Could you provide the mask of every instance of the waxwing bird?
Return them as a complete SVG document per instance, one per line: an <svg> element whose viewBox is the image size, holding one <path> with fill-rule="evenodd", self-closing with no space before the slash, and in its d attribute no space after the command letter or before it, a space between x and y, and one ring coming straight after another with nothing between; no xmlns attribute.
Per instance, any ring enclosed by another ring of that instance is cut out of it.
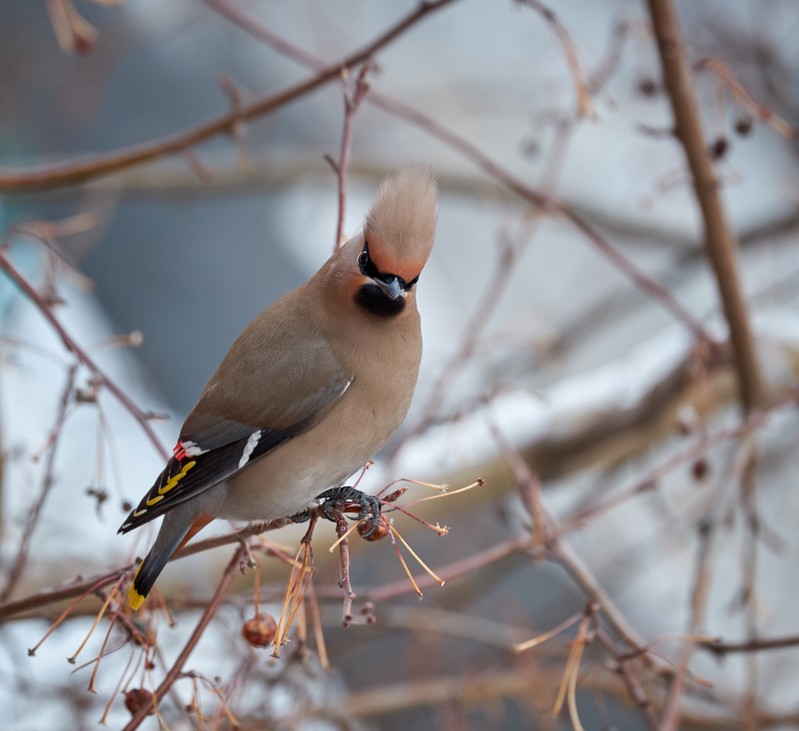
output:
<svg viewBox="0 0 799 731"><path fill-rule="evenodd" d="M341 485L384 446L406 415L416 383L422 351L420 320L416 304L415 287L433 245L437 213L437 185L429 170L410 167L384 180L365 220L363 231L337 250L310 280L274 303L253 320L232 345L184 423L170 461L137 507L130 513L118 532L126 533L163 514L163 521L153 547L139 566L129 591L129 604L137 610L173 553L214 518L264 522L304 514L321 499L362 494ZM362 515L372 512L372 527L376 526L380 502L364 497Z"/></svg>

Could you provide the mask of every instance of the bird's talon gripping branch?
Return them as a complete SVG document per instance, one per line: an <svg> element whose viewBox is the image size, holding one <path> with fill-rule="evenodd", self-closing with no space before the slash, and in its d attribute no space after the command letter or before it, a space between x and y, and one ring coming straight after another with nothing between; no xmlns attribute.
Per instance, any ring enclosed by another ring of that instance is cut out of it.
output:
<svg viewBox="0 0 799 731"><path fill-rule="evenodd" d="M371 525L366 532L362 534L363 539L368 539L378 527L381 513L381 503L380 499L350 486L344 486L330 489L317 496L317 500L321 501L319 508L323 516L332 522L336 521L335 512L345 510L347 504L356 504L361 508L356 520L360 521L369 517Z"/></svg>

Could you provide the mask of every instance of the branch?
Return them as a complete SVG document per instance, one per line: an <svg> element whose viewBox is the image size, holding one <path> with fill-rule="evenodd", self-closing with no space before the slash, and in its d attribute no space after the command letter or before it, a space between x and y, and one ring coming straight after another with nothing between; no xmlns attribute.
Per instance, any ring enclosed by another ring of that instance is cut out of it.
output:
<svg viewBox="0 0 799 731"><path fill-rule="evenodd" d="M572 76L578 102L578 117L596 117L587 83L583 76L576 47L571 37L565 27L553 11L538 0L519 0L522 4L526 5L541 15L546 22L550 24L560 44L565 57L568 68Z"/></svg>
<svg viewBox="0 0 799 731"><path fill-rule="evenodd" d="M338 191L338 211L336 233L334 244L334 250L345 244L344 226L346 209L346 197L347 177L351 152L354 121L354 117L369 88L366 77L371 68L371 64L367 62L362 67L357 75L352 89L349 88L348 75L342 71L344 83L343 93L345 112L339 160L335 161L329 156L325 156L337 175Z"/></svg>
<svg viewBox="0 0 799 731"><path fill-rule="evenodd" d="M546 213L562 216L590 241L603 255L638 287L658 302L701 340L710 340L699 321L664 288L639 268L576 213L550 196L530 187L495 162L478 147L444 127L430 117L386 95L371 90L365 101L393 115L411 122L473 162L485 172L521 198ZM321 68L321 61L305 51L276 36L269 28L243 13L226 0L204 0L211 6L245 31L266 43L284 55L308 67Z"/></svg>
<svg viewBox="0 0 799 731"><path fill-rule="evenodd" d="M727 643L720 639L697 643L698 647L710 652L719 657L730 654L743 653L752 653L778 649L790 648L799 645L799 636L795 635L768 639L756 639L743 642L733 643Z"/></svg>
<svg viewBox="0 0 799 731"><path fill-rule="evenodd" d="M748 413L762 404L764 396L764 384L758 361L739 275L737 260L737 244L726 217L719 193L719 184L703 136L698 108L691 81L677 19L671 0L647 0L661 61L665 83L675 119L675 133L683 149L691 172L695 194L700 207L704 225L705 246L714 272L730 334L736 362L741 401L744 411Z"/></svg>
<svg viewBox="0 0 799 731"><path fill-rule="evenodd" d="M75 185L170 154L183 153L199 143L223 133L234 134L239 122L267 114L317 89L340 75L341 71L364 62L426 16L450 4L454 0L424 0L411 12L362 49L324 68L312 77L281 92L261 98L221 116L178 133L153 141L121 149L108 154L34 170L11 172L0 169L0 193L27 192Z"/></svg>
<svg viewBox="0 0 799 731"><path fill-rule="evenodd" d="M152 415L141 410L114 381L105 374L88 354L68 333L54 314L51 307L40 295L30 283L14 266L8 258L4 251L0 250L0 267L42 314L59 336L66 349L74 355L76 359L90 370L95 378L113 394L124 408L134 417L163 459L167 459L168 455L149 422Z"/></svg>
<svg viewBox="0 0 799 731"><path fill-rule="evenodd" d="M109 573L84 579L78 578L72 583L55 589L46 589L16 600L0 604L0 622L28 611L76 597L115 582L123 573L132 571L134 564L129 564ZM272 521L269 525L251 524L235 532L190 543L173 555L170 561L179 559L226 545L240 543L251 537L269 530L276 530L292 522L287 519ZM264 550L278 556L280 555L268 547L263 547Z"/></svg>
<svg viewBox="0 0 799 731"><path fill-rule="evenodd" d="M239 564L246 554L244 546L240 545L231 559L221 579L218 587L214 595L208 604L192 634L173 665L167 673L163 681L153 694L153 704L157 704L180 676L185 663L218 609L222 598L228 589L238 568ZM129 723L125 726L124 731L134 731L150 713L154 709L148 704L142 704Z"/></svg>
<svg viewBox="0 0 799 731"><path fill-rule="evenodd" d="M0 593L0 601L6 601L13 591L22 575L29 554L33 533L37 524L43 508L55 481L54 472L56 454L63 426L66 420L74 388L77 364L73 364L68 370L67 380L63 390L54 426L51 432L49 448L47 455L39 494L29 510L21 541L19 545L5 585Z"/></svg>

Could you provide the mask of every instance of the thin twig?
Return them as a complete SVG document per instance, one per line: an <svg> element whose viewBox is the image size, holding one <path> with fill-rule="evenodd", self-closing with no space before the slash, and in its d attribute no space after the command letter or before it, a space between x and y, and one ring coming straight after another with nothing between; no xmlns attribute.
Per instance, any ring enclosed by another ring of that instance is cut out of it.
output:
<svg viewBox="0 0 799 731"><path fill-rule="evenodd" d="M717 58L710 57L702 59L695 64L695 70L707 70L715 75L729 88L737 102L762 121L773 128L780 135L790 140L799 139L799 130L770 109L755 99L746 89L727 64Z"/></svg>
<svg viewBox="0 0 799 731"><path fill-rule="evenodd" d="M789 636L765 639L754 639L741 642L726 642L720 639L709 640L698 643L698 647L719 656L730 654L751 653L789 648L799 646L799 635L791 635Z"/></svg>
<svg viewBox="0 0 799 731"><path fill-rule="evenodd" d="M346 243L344 230L346 207L346 198L347 180L352 144L354 121L355 115L369 88L366 77L371 68L371 64L368 60L358 72L353 88L349 89L347 69L341 70L344 84L343 92L345 111L339 159L336 163L330 156L324 156L336 173L338 188L338 210L336 232L334 243L334 250Z"/></svg>
<svg viewBox="0 0 799 731"><path fill-rule="evenodd" d="M600 627L597 627L597 637L616 659L618 666L618 672L626 686L633 700L640 709L650 731L658 731L658 720L651 700L644 689L641 674L641 663L637 657L626 657L620 652L614 639Z"/></svg>
<svg viewBox="0 0 799 731"><path fill-rule="evenodd" d="M342 610L342 626L347 628L353 619L352 606L353 601L356 597L351 585L350 576L349 542L346 536L349 531L349 527L343 514L339 511L335 514L336 522L336 532L339 537L338 547L339 553L339 565L340 577L338 583L339 587L343 590L344 596Z"/></svg>
<svg viewBox="0 0 799 731"><path fill-rule="evenodd" d="M12 593L24 570L30 549L33 533L38 523L44 505L55 482L54 470L56 453L74 390L77 364L73 364L68 370L67 380L62 393L54 426L48 440L49 446L38 496L29 509L21 539L4 587L0 595L0 602L5 602Z"/></svg>
<svg viewBox="0 0 799 731"><path fill-rule="evenodd" d="M520 2L538 12L552 28L562 48L575 87L578 103L578 116L583 117L594 117L595 113L587 83L581 70L578 55L575 44L565 27L554 12L538 0L520 0Z"/></svg>
<svg viewBox="0 0 799 731"><path fill-rule="evenodd" d="M101 370L88 354L66 330L53 312L52 307L46 302L32 285L14 266L4 252L0 249L0 267L47 320L58 335L66 348L111 392L124 408L133 416L163 459L167 459L169 455L158 438L149 422L152 415L141 410L121 388Z"/></svg>

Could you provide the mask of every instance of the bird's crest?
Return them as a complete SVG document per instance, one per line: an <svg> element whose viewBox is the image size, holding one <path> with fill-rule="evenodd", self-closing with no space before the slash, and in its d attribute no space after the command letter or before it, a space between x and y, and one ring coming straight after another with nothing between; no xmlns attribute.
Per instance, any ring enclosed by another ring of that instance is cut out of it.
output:
<svg viewBox="0 0 799 731"><path fill-rule="evenodd" d="M409 281L418 275L428 258L434 241L437 216L437 183L432 171L427 167L414 166L403 169L382 181L378 194L366 218L364 229L373 259L380 270L396 274Z"/></svg>

